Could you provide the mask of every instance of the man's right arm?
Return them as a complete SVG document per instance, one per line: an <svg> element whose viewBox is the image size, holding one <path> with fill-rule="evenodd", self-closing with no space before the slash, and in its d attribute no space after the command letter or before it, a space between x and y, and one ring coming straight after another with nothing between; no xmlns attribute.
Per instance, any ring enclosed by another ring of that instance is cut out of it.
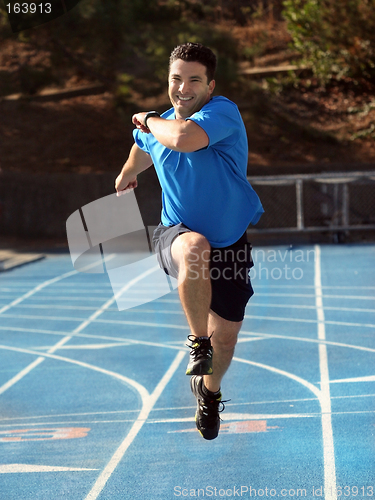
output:
<svg viewBox="0 0 375 500"><path fill-rule="evenodd" d="M150 155L145 152L139 148L136 144L134 144L129 154L129 156L115 182L115 188L118 193L126 189L132 189L137 187L137 175L145 170L150 167L153 163Z"/></svg>

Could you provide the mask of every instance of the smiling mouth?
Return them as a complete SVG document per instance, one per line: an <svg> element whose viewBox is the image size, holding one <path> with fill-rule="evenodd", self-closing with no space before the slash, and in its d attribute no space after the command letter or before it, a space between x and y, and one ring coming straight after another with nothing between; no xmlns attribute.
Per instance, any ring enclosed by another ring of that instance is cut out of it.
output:
<svg viewBox="0 0 375 500"><path fill-rule="evenodd" d="M189 101L193 99L193 97L187 97L177 96L179 100L187 102L185 101Z"/></svg>

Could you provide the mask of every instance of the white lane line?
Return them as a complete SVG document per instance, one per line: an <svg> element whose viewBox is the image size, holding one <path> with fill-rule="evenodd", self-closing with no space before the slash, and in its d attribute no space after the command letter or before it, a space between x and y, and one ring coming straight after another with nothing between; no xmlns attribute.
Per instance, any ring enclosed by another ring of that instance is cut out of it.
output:
<svg viewBox="0 0 375 500"><path fill-rule="evenodd" d="M257 289L260 289L264 288L268 290L271 289L283 289L281 290L290 289L310 289L315 290L314 285L265 285L257 284ZM375 286L328 286L326 285L321 287L324 290L328 289L337 290L375 290ZM68 283L65 283L58 286L61 287L68 287L73 290L80 288L84 291L90 292L93 290L85 283L76 283L73 288L72 285ZM0 287L0 291L25 290L29 290L24 286L11 283L4 287ZM108 283L103 283L103 287L107 287L111 292L113 287ZM106 262L110 259L106 258Z"/></svg>
<svg viewBox="0 0 375 500"><path fill-rule="evenodd" d="M55 418L81 417L88 416L111 415L115 415L131 413L139 413L139 409L135 409L131 410L127 410L105 411L89 412L85 412L58 414L50 415L52 414L32 416L18 417L9 417L0 419L0 422L11 421L11 422L25 420L32 420L50 418L48 419ZM157 409L152 410L157 412Z"/></svg>
<svg viewBox="0 0 375 500"><path fill-rule="evenodd" d="M280 308L285 309L293 309L312 310L316 310L316 305L307 305L285 304L263 303L259 303L251 302L251 306L254 307ZM346 312L358 312L375 313L375 308L370 309L360 308L343 307L325 306L325 310L341 311ZM27 307L29 306L24 306Z"/></svg>
<svg viewBox="0 0 375 500"><path fill-rule="evenodd" d="M6 311L15 306L19 304L25 300L31 297L41 290L51 285L67 278L74 275L78 274L78 271L74 270L69 272L68 272L51 279L45 281L39 284L29 291L20 297L14 300L9 304L0 308L0 314L2 314ZM82 273L83 272L93 267L97 266L98 261L93 263L83 268L82 269ZM112 260L115 256L115 254L112 254L105 258L106 262Z"/></svg>
<svg viewBox="0 0 375 500"><path fill-rule="evenodd" d="M73 330L72 335L66 337L59 342L53 350L47 352L55 352L55 350L61 347L69 341L71 340L73 335L79 333L87 327L91 323L96 321L98 317L106 311L117 299L120 296L127 290L140 281L157 270L160 266L154 266L154 267L144 272L139 275L122 287L120 291L110 299L106 301L104 305L97 309L88 319L83 321L78 327Z"/></svg>
<svg viewBox="0 0 375 500"><path fill-rule="evenodd" d="M61 349L68 350L94 350L105 349L115 347L119 347L133 345L135 345L129 342L117 342L115 343L88 344L62 346L61 345ZM34 346L33 349L36 350L47 350L51 349L51 346ZM55 351L60 348L56 346L54 348Z"/></svg>
<svg viewBox="0 0 375 500"><path fill-rule="evenodd" d="M70 303L74 303L83 302L83 303L90 302L96 303L99 302L101 303L108 299L108 296L113 295L110 293L104 297L104 295L95 297L86 296L81 290L79 296L75 297L71 293L65 296L61 294L52 294L46 295L40 294L37 296L33 296L29 297L29 301L33 301L45 303L51 302L56 303L56 300L59 300L59 302L66 301Z"/></svg>
<svg viewBox="0 0 375 500"><path fill-rule="evenodd" d="M133 311L128 310L128 314L132 313L139 314L165 314L172 315L170 314L180 315L184 315L183 311L176 310L158 309L145 309L138 307ZM90 306L74 306L58 305L53 307L54 309L67 310L77 310L81 311L88 310L96 310L98 307ZM49 305L30 305L21 305L20 307L28 309L49 309L52 307ZM118 308L112 307L114 308L107 308L108 311L120 313ZM122 315L124 313L121 311ZM311 306L313 309L315 308Z"/></svg>
<svg viewBox="0 0 375 500"><path fill-rule="evenodd" d="M113 472L142 427L146 421L153 407L174 373L177 369L186 353L186 351L180 350L169 368L151 395L148 392L141 384L118 373L103 369L94 365L52 354L46 354L45 357L70 363L102 373L108 375L125 382L137 390L141 397L142 401L142 408L137 419L124 440L119 447L101 474L86 498L86 500L95 500L99 495ZM25 349L0 345L0 349L26 353L34 355L38 353L29 349Z"/></svg>
<svg viewBox="0 0 375 500"><path fill-rule="evenodd" d="M294 289L302 288L311 289L315 289L314 285L269 285L265 285L257 284L257 289L266 288L267 290L271 288L276 289L289 289L287 288ZM322 289L353 290L353 289L357 290L375 290L375 286L343 286L335 285L337 286L332 286L324 285L326 286L322 286Z"/></svg>
<svg viewBox="0 0 375 500"><path fill-rule="evenodd" d="M88 334L72 334L64 331L39 329L16 327L0 327L0 330L13 331L23 333L37 333L56 336L69 335L76 337L100 340L108 340L122 343L124 342L128 342L132 344L140 344L163 348L179 350L183 342L178 342L179 345L172 345L175 343L160 343L131 339L124 337L118 337ZM316 343L322 343L329 345L375 353L375 348L361 346L337 342L331 341L325 341L302 337L298 337L274 334L268 334L259 332L241 331L240 335L260 336L264 338L290 340L301 342ZM160 327L160 323L137 323L137 325L158 328ZM182 325L172 325L174 329L181 330L185 330L189 327ZM165 328L169 327L165 324ZM245 339L246 341L249 337Z"/></svg>
<svg viewBox="0 0 375 500"><path fill-rule="evenodd" d="M108 480L141 429L148 417L153 407L166 386L177 369L185 355L185 351L180 351L167 371L145 403L140 413L138 418L124 440L116 451L87 496L85 500L96 500L105 486Z"/></svg>
<svg viewBox="0 0 375 500"><path fill-rule="evenodd" d="M258 303L252 302L251 304L252 308L257 307L291 309L312 310L315 312L317 306L313 305L280 304L270 303ZM184 314L183 311L163 309L144 309L137 306L136 313L155 314ZM371 309L362 308L340 307L335 307L325 306L325 310L341 311L346 312L354 312L375 313L375 308ZM84 306L60 305L54 304L54 310L96 310L96 307L92 306ZM39 304L22 304L18 307L26 309L50 309L51 305ZM110 308L109 311L118 312L118 308Z"/></svg>
<svg viewBox="0 0 375 500"><path fill-rule="evenodd" d="M71 276L78 274L76 270L69 272L54 278L46 281L38 285L28 292L20 297L19 297L7 305L2 307L0 310L0 314L1 314L25 300L51 284Z"/></svg>
<svg viewBox="0 0 375 500"><path fill-rule="evenodd" d="M367 382L374 382L375 380L375 375L371 376L367 376L359 377L352 378L342 379L331 380L330 383L348 383Z"/></svg>
<svg viewBox="0 0 375 500"><path fill-rule="evenodd" d="M288 322L313 323L315 324L319 322L314 319L307 319L288 317L263 316L254 315L245 315L245 319L256 319L274 321ZM375 324L367 323L356 323L336 321L330 321L325 321L326 324L344 326L357 327L361 327L375 329Z"/></svg>
<svg viewBox="0 0 375 500"><path fill-rule="evenodd" d="M257 296L272 297L305 297L303 298L309 297L313 298L316 296L313 294L306 294L284 293L263 293L257 292ZM325 294L325 298L346 299L370 300L375 301L374 296L356 295L358 296L350 295L335 295Z"/></svg>
<svg viewBox="0 0 375 500"><path fill-rule="evenodd" d="M83 321L73 332L73 334L77 334L93 321L113 304L119 294L121 294L142 279L158 269L158 265L153 268L143 273L139 276L127 283L118 294L107 302L86 320ZM15 300L10 304L0 309L0 314L22 302L47 286L68 277L77 274L77 271L72 271L47 281L39 285L21 297ZM0 388L0 394L2 394L25 376L34 368L44 361L45 357L39 357ZM62 339L54 346L47 351L51 354L62 347L72 338L72 335L68 335ZM97 264L95 263L86 267L88 268ZM11 315L3 315L7 317Z"/></svg>
<svg viewBox="0 0 375 500"><path fill-rule="evenodd" d="M25 294L18 298L14 300L9 304L0 308L0 314L2 314L6 311L15 306L19 304L25 300L31 297L41 290L51 285L67 278L74 275L78 274L78 271L74 270L69 272L68 272L51 279L45 281L39 284ZM98 261L82 268L81 272L88 270L93 267L97 266ZM112 254L105 258L105 262L112 260L115 256L115 254Z"/></svg>
<svg viewBox="0 0 375 500"><path fill-rule="evenodd" d="M38 358L22 370L16 375L0 387L0 395L2 394L11 387L19 381L25 376L32 370L44 361L45 357L38 357Z"/></svg>
<svg viewBox="0 0 375 500"><path fill-rule="evenodd" d="M22 421L27 421L43 419L77 417L94 416L98 417L102 415L105 416L119 416L127 414L139 413L139 409L130 410L125 410L104 411L90 412L82 412L70 413L51 415L52 414L18 417L10 417L0 419L0 428L9 424L1 424L1 422L13 422L9 425L20 425L25 426L26 424L21 422L19 424L15 424L15 422ZM318 402L318 398L301 398L299 399L273 400L265 401L252 401L240 403L227 403L225 408L258 405L281 404L307 402ZM152 412L166 412L170 411L174 412L184 410L191 410L196 408L196 406L184 406L182 407L161 407L153 408ZM337 396L330 397L332 399L358 399L370 397L374 398L375 394L358 394L360 395ZM47 425L46 422L39 422L36 425ZM347 412L333 412L333 414L338 414L345 413ZM52 421L47 424L55 424L57 421ZM364 413L359 411L349 413ZM375 413L372 411L366 411L366 413ZM322 413L317 413L319 417ZM72 424L72 419L68 421ZM102 420L98 420L97 422L102 422ZM149 418L147 422L151 422ZM27 425L35 425L28 423Z"/></svg>
<svg viewBox="0 0 375 500"><path fill-rule="evenodd" d="M53 354L45 353L43 357L77 365L112 377L126 383L132 387L138 392L142 399L145 400L150 396L146 388L134 380L127 377L118 373L87 363L73 359ZM24 353L37 356L41 354L36 351L29 349L14 347L12 346L0 345L0 349L11 351Z"/></svg>
<svg viewBox="0 0 375 500"><path fill-rule="evenodd" d="M237 343L245 343L254 341L265 340L270 340L267 338L262 336L258 337L254 336L255 337L242 338L238 338Z"/></svg>
<svg viewBox="0 0 375 500"><path fill-rule="evenodd" d="M89 321L82 317L52 316L25 315L17 314L5 314L2 316L9 318L14 318L31 319L41 321L45 320L47 321L72 322L76 321L82 322ZM153 322L136 321L124 320L99 319L93 318L90 322L120 325L148 326L154 326L157 324ZM178 325L174 324L158 323L159 327L172 329L179 328L189 330L191 329L187 326Z"/></svg>
<svg viewBox="0 0 375 500"><path fill-rule="evenodd" d="M291 379L296 382L304 386L308 389L320 400L320 390L316 386L296 375L291 373L266 364L255 362L246 359L235 357L233 357L233 360L242 363L247 364L261 368L286 377Z"/></svg>
<svg viewBox="0 0 375 500"><path fill-rule="evenodd" d="M229 413L225 413L223 417L223 422L230 421L253 420L265 420L286 419L309 418L321 418L323 414L319 413L307 413L285 414L255 414ZM195 420L194 416L191 417L158 419L149 419L147 424L171 423L186 422L194 422ZM374 414L375 411L355 411L351 412L335 412L334 415L362 414ZM168 431L171 432L177 432L175 431Z"/></svg>
<svg viewBox="0 0 375 500"><path fill-rule="evenodd" d="M259 303L251 302L252 308L257 307L261 308L264 307L268 309L274 308L287 309L295 309L316 311L316 305L279 304L271 303ZM183 310L159 309L156 308L152 309L146 309L138 307L133 311L129 311L129 314L133 312L137 314L141 313L144 314L165 314L184 315ZM339 307L325 306L325 310L345 312L375 313L375 308L370 309L364 308ZM54 304L54 310L63 310L86 311L95 310L98 308L94 306L60 305ZM51 305L41 304L20 304L19 307L25 309L32 309L41 310L50 309ZM117 308L107 308L108 311L115 312L119 312ZM304 321L304 319L295 318L296 321ZM316 320L307 319L310 322L315 322ZM42 318L46 316L37 316L37 318ZM247 317L252 318L256 316L244 316ZM73 320L78 318L72 317ZM271 317L268 314L267 317ZM278 316L276 319L280 319Z"/></svg>
<svg viewBox="0 0 375 500"><path fill-rule="evenodd" d="M23 464L9 464L1 465L0 463L0 474L11 473L29 473L52 472L57 472L90 471L94 471L98 469L84 468L65 467L53 466L37 465Z"/></svg>
<svg viewBox="0 0 375 500"><path fill-rule="evenodd" d="M146 277L154 272L159 269L159 266L154 266L154 267L142 273L122 287L120 291L116 294L94 313L85 321L74 330L73 333L78 333L91 323L93 322L113 304L123 293L129 289L135 284L142 280Z"/></svg>
<svg viewBox="0 0 375 500"><path fill-rule="evenodd" d="M56 310L72 310L77 311L75 310L84 311L94 311L98 308L94 306L81 306L73 305L75 306L68 305L64 305L54 304L53 308ZM29 304L22 304L18 307L28 309L51 309L51 305ZM119 310L114 308L110 310L117 311Z"/></svg>
<svg viewBox="0 0 375 500"><path fill-rule="evenodd" d="M325 500L335 500L337 497L336 484L336 472L332 420L332 416L330 393L327 345L323 343L319 343L319 359L321 395L322 424L323 444ZM323 305L323 298L321 274L321 251L319 245L315 245L314 279L318 325L318 339L322 341L326 341L325 326L325 321Z"/></svg>
<svg viewBox="0 0 375 500"><path fill-rule="evenodd" d="M4 312L17 305L51 284L71 276L77 274L76 270L66 273L52 279L46 281L38 285L28 292L15 300L9 304L5 306L0 309L0 314L3 314L3 316L7 316ZM11 379L4 384L0 388L0 395L10 388L43 362L45 358L43 357L39 357L27 366ZM55 346L60 346L62 341L60 340ZM53 352L54 348L50 348L49 352Z"/></svg>
<svg viewBox="0 0 375 500"><path fill-rule="evenodd" d="M284 419L307 418L321 417L321 413L308 413L286 414L262 414L240 413L224 413L223 416L223 422L232 421L257 420ZM176 418L154 419L149 419L147 423L150 424L171 423L188 422L195 422L195 416L191 416L189 417Z"/></svg>
<svg viewBox="0 0 375 500"><path fill-rule="evenodd" d="M40 426L46 427L44 426L70 425L68 426L77 425L94 425L121 424L127 423L134 424L135 420L133 419L116 419L112 420L84 420L50 421L36 423L24 422L25 423L1 424L0 429L13 429L17 427L32 427L36 428ZM233 420L231 421L251 420L301 418L322 418L322 412L317 413L279 414L254 414L232 413L225 413L222 421ZM143 424L171 423L176 422L194 422L194 416L189 417L158 419L147 419ZM332 415L346 416L359 415L367 416L370 415L375 415L375 411L369 410L363 411L352 411L332 412ZM123 431L124 428L122 424L121 429ZM192 407L191 411L196 407Z"/></svg>
<svg viewBox="0 0 375 500"><path fill-rule="evenodd" d="M54 300L58 297L67 300L82 300L80 296L85 292L93 294L103 294L102 290L87 290L79 289L78 292L80 293L75 295L76 289L72 289L71 291L67 290L55 290L52 294L46 295L41 294L40 299L44 301L47 300ZM314 294L304 294L268 293L270 294L257 292L257 297L277 297L281 298L285 297L288 298L292 297L297 298L314 298ZM334 295L326 294L325 297L335 299L366 300L370 300L375 301L374 296L362 295ZM179 303L178 299L155 299L154 302L163 303ZM103 296L93 297L90 300L105 300ZM144 291L138 290L133 293L136 295L142 295ZM6 295L0 295L0 298L10 298ZM125 300L131 302L132 298L129 297Z"/></svg>
<svg viewBox="0 0 375 500"><path fill-rule="evenodd" d="M3 317L14 318L31 319L41 321L49 321L70 322L87 321L83 318L77 317L55 316L12 314L4 314ZM290 322L316 324L319 322L314 319L302 319L290 317L259 316L257 315L245 315L245 319L254 319L271 321ZM107 319L103 320L99 319L93 319L91 322L125 325L146 326L154 324L152 323L124 320L115 320ZM366 328L375 329L375 324L371 323L356 323L326 320L325 323L332 325ZM174 328L177 326L161 323L160 325L164 328Z"/></svg>
<svg viewBox="0 0 375 500"><path fill-rule="evenodd" d="M375 352L375 348L361 346L343 343L331 341L305 338L303 337L285 336L287 335L270 334L255 332L251 332L241 331L240 335L244 334L247 335L253 335L257 336L260 335L266 338L273 338L289 340L314 343L336 346L339 347L349 348L358 350L362 350L368 352Z"/></svg>
<svg viewBox="0 0 375 500"><path fill-rule="evenodd" d="M44 282L0 310L0 314L7 316L4 312L10 308L15 306L24 300L30 297L47 286L79 273L74 270L51 279ZM45 357L38 357L35 361L30 364L11 379L0 387L0 395L10 388L28 374L45 360ZM86 320L85 320L72 332L73 334L78 333L94 320L101 314L116 300L116 296L107 302ZM68 334L47 351L50 355L71 340L72 336ZM151 273L149 271L140 275L125 285L119 293L121 293L141 279ZM82 269L83 272L97 265L97 261ZM116 255L112 254L106 258L106 262L110 260ZM152 273L156 268L156 267L151 270Z"/></svg>
<svg viewBox="0 0 375 500"><path fill-rule="evenodd" d="M80 334L70 334L66 332L58 331L53 331L38 329L28 329L17 327L12 327L6 328L1 326L0 329L15 331L23 333L37 333L51 335L69 335L73 337L86 338L90 339L103 340L108 340L117 341L121 343L127 342L134 345L140 344L141 345L146 345L161 348L165 348L175 350L181 350L181 348L185 348L185 345L183 341L181 341L180 345L171 345L160 343L139 340L131 339L124 337L117 337L78 333ZM174 325L174 329L181 329L185 330L187 327ZM151 325L154 327L159 327L160 324L155 323ZM185 350L188 350L187 346Z"/></svg>
<svg viewBox="0 0 375 500"><path fill-rule="evenodd" d="M68 287L68 288L73 290L77 288L84 288L88 291L90 290L90 286L86 283L81 282L79 283L75 283L73 287L72 284L68 283L59 284L59 288L62 287ZM20 290L26 290L27 292L28 288L25 285L21 284L17 284L17 282L15 283L10 283L5 287L0 287L0 291L3 290L13 290L11 289ZM112 290L110 283L103 283L103 286L109 288L107 289ZM14 278L23 284L23 280L24 281L22 277L20 278ZM31 278L27 280L30 282L33 280L37 282L37 278ZM110 259L106 258L106 262Z"/></svg>

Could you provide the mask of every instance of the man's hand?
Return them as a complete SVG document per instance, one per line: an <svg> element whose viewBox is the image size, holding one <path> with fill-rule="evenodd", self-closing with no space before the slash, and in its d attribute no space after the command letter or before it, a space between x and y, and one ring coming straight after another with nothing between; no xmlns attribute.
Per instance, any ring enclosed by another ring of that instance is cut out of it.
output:
<svg viewBox="0 0 375 500"><path fill-rule="evenodd" d="M144 171L152 165L152 160L149 154L140 149L136 144L133 144L129 154L129 156L115 182L115 188L118 196L128 191L137 187L137 175Z"/></svg>
<svg viewBox="0 0 375 500"><path fill-rule="evenodd" d="M146 116L148 112L139 112L141 113L134 114L132 118L132 123L140 130L145 133L150 133L150 129L144 125L144 121Z"/></svg>
<svg viewBox="0 0 375 500"><path fill-rule="evenodd" d="M130 190L136 188L138 184L137 181L137 177L136 177L132 179L131 180L121 172L117 178L116 179L115 184L115 188L117 192L117 196L122 196L120 195L124 194Z"/></svg>

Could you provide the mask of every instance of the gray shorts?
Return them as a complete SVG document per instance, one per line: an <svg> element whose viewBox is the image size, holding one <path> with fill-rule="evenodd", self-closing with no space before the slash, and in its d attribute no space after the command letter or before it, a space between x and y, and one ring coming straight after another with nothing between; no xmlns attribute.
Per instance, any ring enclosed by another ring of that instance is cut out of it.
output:
<svg viewBox="0 0 375 500"><path fill-rule="evenodd" d="M210 261L210 274L212 289L211 309L217 314L228 321L238 322L243 320L246 305L254 292L250 281L249 272L253 264L251 253L252 248L245 233L239 240L232 245L222 248L211 248ZM171 253L171 244L180 234L192 231L181 223L174 226L167 227L161 224L154 230L152 242L160 266L166 273L174 278L178 278L178 270L174 265Z"/></svg>

